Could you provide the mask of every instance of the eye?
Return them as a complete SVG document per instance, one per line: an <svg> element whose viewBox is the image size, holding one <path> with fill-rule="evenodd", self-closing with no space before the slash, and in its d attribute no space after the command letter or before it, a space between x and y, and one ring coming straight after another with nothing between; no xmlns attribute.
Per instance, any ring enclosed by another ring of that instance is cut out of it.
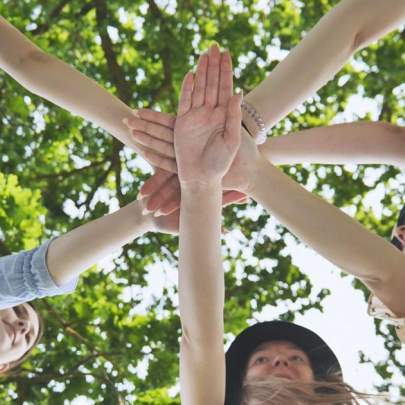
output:
<svg viewBox="0 0 405 405"><path fill-rule="evenodd" d="M260 356L255 359L254 364L263 364L268 362L270 360L265 356Z"/></svg>
<svg viewBox="0 0 405 405"><path fill-rule="evenodd" d="M291 356L291 361L293 361L299 363L304 363L305 361L304 357L300 355L296 354L296 355Z"/></svg>
<svg viewBox="0 0 405 405"><path fill-rule="evenodd" d="M21 315L21 311L19 307L17 306L12 308L15 314L19 319Z"/></svg>

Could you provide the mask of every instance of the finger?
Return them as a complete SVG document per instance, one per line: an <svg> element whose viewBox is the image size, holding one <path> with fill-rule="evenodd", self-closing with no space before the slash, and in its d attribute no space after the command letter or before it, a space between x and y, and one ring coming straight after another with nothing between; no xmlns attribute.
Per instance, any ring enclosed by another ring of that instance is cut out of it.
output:
<svg viewBox="0 0 405 405"><path fill-rule="evenodd" d="M235 202L234 204L238 205L242 205L250 203L250 198L246 197L248 198L244 198L240 200L236 201Z"/></svg>
<svg viewBox="0 0 405 405"><path fill-rule="evenodd" d="M132 130L131 132L133 137L138 144L145 146L149 149L163 156L171 158L175 160L175 154L174 145L175 144L159 140L148 134L140 131Z"/></svg>
<svg viewBox="0 0 405 405"><path fill-rule="evenodd" d="M194 81L194 87L192 97L192 107L199 107L204 104L205 96L206 84L207 74L208 58L207 54L201 55L198 63Z"/></svg>
<svg viewBox="0 0 405 405"><path fill-rule="evenodd" d="M221 55L220 70L220 79L218 101L218 105L226 105L232 95L233 87L232 61L229 52L225 52Z"/></svg>
<svg viewBox="0 0 405 405"><path fill-rule="evenodd" d="M127 120L127 126L132 129L140 131L167 142L174 142L173 137L173 129L164 126L159 124L141 119L142 118L133 117Z"/></svg>
<svg viewBox="0 0 405 405"><path fill-rule="evenodd" d="M245 194L238 191L233 190L231 191L226 192L223 194L222 205L225 207L229 205L243 201L244 201L249 197Z"/></svg>
<svg viewBox="0 0 405 405"><path fill-rule="evenodd" d="M160 206L159 213L162 215L169 215L171 214L180 208L180 193L178 193L169 200L165 201L161 207Z"/></svg>
<svg viewBox="0 0 405 405"><path fill-rule="evenodd" d="M176 175L163 169L158 169L154 175L147 180L145 182L141 187L138 196L146 197L156 192L173 176Z"/></svg>
<svg viewBox="0 0 405 405"><path fill-rule="evenodd" d="M175 158L161 155L158 153L148 148L142 144L138 142L133 137L132 148L133 150L153 167L157 167L165 170L171 173L177 173L177 163ZM166 154L172 153L167 149Z"/></svg>
<svg viewBox="0 0 405 405"><path fill-rule="evenodd" d="M220 60L221 58L220 51L217 45L213 45L209 51L209 55L207 77L207 81L205 97L205 103L212 107L216 107L218 100L219 74Z"/></svg>
<svg viewBox="0 0 405 405"><path fill-rule="evenodd" d="M225 142L231 150L235 150L239 147L241 139L241 103L242 97L239 93L230 98L227 109L226 128L225 127L224 138Z"/></svg>
<svg viewBox="0 0 405 405"><path fill-rule="evenodd" d="M153 166L155 166L165 170L172 173L177 173L177 164L175 160L158 154L156 152L148 150L144 149L146 150L142 150L142 154L141 154L144 159ZM139 148L144 148L143 146L139 146Z"/></svg>
<svg viewBox="0 0 405 405"><path fill-rule="evenodd" d="M169 202L169 201L178 199L180 202L180 185L178 181L178 176L173 176L167 180L166 183L161 186L158 191L151 195L147 204L147 209L153 212L157 210L162 208L164 204Z"/></svg>
<svg viewBox="0 0 405 405"><path fill-rule="evenodd" d="M172 129L174 128L176 117L170 114L165 113L152 110L148 109L141 109L137 111L137 115L141 118L147 121L153 122Z"/></svg>
<svg viewBox="0 0 405 405"><path fill-rule="evenodd" d="M179 103L178 112L178 116L181 116L185 114L191 107L191 101L194 78L192 72L188 72L184 78L182 85L181 93Z"/></svg>

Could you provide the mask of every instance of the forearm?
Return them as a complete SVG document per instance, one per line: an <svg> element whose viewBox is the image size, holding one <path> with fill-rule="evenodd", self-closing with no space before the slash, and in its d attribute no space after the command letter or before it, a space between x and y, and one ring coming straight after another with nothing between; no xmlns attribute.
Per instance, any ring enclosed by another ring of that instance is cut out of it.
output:
<svg viewBox="0 0 405 405"><path fill-rule="evenodd" d="M179 259L179 303L183 337L197 345L203 345L209 342L222 342L223 330L224 282L224 274L222 265L220 236L221 232L221 186L217 185L209 189L199 190L188 190L182 189L180 216Z"/></svg>
<svg viewBox="0 0 405 405"><path fill-rule="evenodd" d="M393 165L405 169L405 128L382 122L358 122L356 123L347 123L309 129L287 135L269 138L265 143L259 146L260 151L272 164L296 164L307 163L330 164L384 164Z"/></svg>
<svg viewBox="0 0 405 405"><path fill-rule="evenodd" d="M316 251L343 270L352 274L373 285L391 279L393 274L404 266L404 258L389 242L367 230L350 217L332 205L306 190L268 162L262 159L258 165L255 180L249 193L251 197L262 205L292 232Z"/></svg>
<svg viewBox="0 0 405 405"><path fill-rule="evenodd" d="M52 102L61 107L82 117L107 131L131 148L136 149L136 145L130 136L127 127L123 124L122 119L131 116L131 109L118 99L100 86L93 80L80 73L71 66L56 58L45 53L5 20L0 16L0 67L6 71L17 81L28 90Z"/></svg>
<svg viewBox="0 0 405 405"><path fill-rule="evenodd" d="M343 0L320 20L316 25L305 37L271 73L263 82L245 97L247 101L251 103L263 117L267 128L270 128L291 111L320 88L336 74L356 50L401 25L405 19L405 2L398 0L381 1L377 0ZM243 118L251 133L257 133L258 128L247 114L243 114Z"/></svg>
<svg viewBox="0 0 405 405"><path fill-rule="evenodd" d="M48 270L56 284L62 285L79 275L91 266L129 242L146 232L152 230L150 217L142 215L142 207L139 201L135 201L122 208L115 212L81 226L67 233L52 241L48 249L47 258Z"/></svg>

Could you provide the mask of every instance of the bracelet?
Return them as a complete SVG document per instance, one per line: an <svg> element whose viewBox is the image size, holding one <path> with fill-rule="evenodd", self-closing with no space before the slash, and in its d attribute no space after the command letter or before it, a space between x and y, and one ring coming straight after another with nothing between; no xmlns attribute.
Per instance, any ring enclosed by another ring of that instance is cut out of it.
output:
<svg viewBox="0 0 405 405"><path fill-rule="evenodd" d="M251 116L259 128L259 131L257 135L255 140L257 144L261 144L265 142L266 138L266 129L263 118L260 115L256 110L251 104L244 100L243 99L241 106L241 108ZM244 128L247 129L245 125L243 124Z"/></svg>

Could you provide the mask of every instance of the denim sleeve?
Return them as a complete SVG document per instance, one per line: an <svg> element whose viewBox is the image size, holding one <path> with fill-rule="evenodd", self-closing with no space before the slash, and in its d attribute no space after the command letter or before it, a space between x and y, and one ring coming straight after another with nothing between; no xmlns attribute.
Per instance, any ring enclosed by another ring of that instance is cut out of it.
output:
<svg viewBox="0 0 405 405"><path fill-rule="evenodd" d="M47 266L46 258L49 245L53 239L51 239L34 249L3 257L0 258L0 309L9 308L28 301L48 296L53 296L73 292L77 284L78 278L73 279L68 283L61 286L57 286L49 273Z"/></svg>

